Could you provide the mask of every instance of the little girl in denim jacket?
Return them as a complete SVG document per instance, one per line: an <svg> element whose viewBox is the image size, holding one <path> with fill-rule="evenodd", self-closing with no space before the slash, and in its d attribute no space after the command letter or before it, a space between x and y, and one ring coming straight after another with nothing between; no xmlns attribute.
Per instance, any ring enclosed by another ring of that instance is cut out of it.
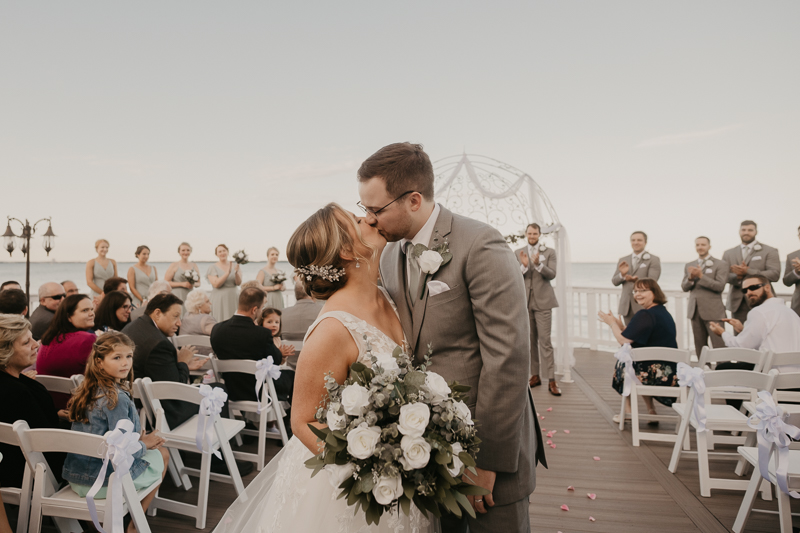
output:
<svg viewBox="0 0 800 533"><path fill-rule="evenodd" d="M72 430L101 435L114 430L119 419L127 419L134 423L134 431L141 432L140 420L130 393L133 376L132 366L134 343L123 333L112 332L103 334L95 341L87 363L84 380L72 396L68 408ZM163 481L168 454L166 448L160 448L165 440L155 433L146 434L142 432L141 449L133 454L134 460L130 473L137 491ZM76 454L68 454L63 467L63 477L80 497L85 498L101 469L103 460ZM114 468L109 465L102 488L94 498L105 499L109 477ZM141 501L145 511L157 492L153 491ZM135 531L131 523L128 527L129 532Z"/></svg>

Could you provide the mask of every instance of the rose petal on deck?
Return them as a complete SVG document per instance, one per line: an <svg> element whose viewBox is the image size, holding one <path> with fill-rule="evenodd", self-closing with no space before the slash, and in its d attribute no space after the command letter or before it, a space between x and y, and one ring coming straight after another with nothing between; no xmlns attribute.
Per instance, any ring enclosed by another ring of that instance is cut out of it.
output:
<svg viewBox="0 0 800 533"><path fill-rule="evenodd" d="M587 497L592 500L595 500L596 498L596 494L594 493L587 493Z"/></svg>
<svg viewBox="0 0 800 533"><path fill-rule="evenodd" d="M545 416L540 416L540 419L543 420L545 419Z"/></svg>
<svg viewBox="0 0 800 533"><path fill-rule="evenodd" d="M560 507L561 509L561 510L565 511L569 511L569 507L565 504Z"/></svg>
<svg viewBox="0 0 800 533"><path fill-rule="evenodd" d="M566 434L569 434L570 432L570 430L566 430L566 429L562 431Z"/></svg>
<svg viewBox="0 0 800 533"><path fill-rule="evenodd" d="M557 447L555 443L551 443L550 446L551 448L555 449Z"/></svg>
<svg viewBox="0 0 800 533"><path fill-rule="evenodd" d="M591 517L590 515L589 519L592 523L593 522L597 520L592 516Z"/></svg>
<svg viewBox="0 0 800 533"><path fill-rule="evenodd" d="M567 489L569 491L573 491L575 490L573 486L568 486Z"/></svg>
<svg viewBox="0 0 800 533"><path fill-rule="evenodd" d="M594 455L593 460L598 461L600 461L600 457L599 456L595 456Z"/></svg>
<svg viewBox="0 0 800 533"><path fill-rule="evenodd" d="M553 409L554 408L550 407L547 409L547 412L551 412Z"/></svg>

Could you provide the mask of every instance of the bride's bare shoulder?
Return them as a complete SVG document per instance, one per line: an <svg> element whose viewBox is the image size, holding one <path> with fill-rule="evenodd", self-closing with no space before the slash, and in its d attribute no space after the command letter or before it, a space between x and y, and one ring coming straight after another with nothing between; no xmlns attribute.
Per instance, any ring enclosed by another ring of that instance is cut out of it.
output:
<svg viewBox="0 0 800 533"><path fill-rule="evenodd" d="M331 315L320 320L305 340L303 347L304 356L308 350L315 351L319 348L324 351L337 350L342 350L350 347L357 352L357 348L354 343L351 335L347 328L341 321Z"/></svg>

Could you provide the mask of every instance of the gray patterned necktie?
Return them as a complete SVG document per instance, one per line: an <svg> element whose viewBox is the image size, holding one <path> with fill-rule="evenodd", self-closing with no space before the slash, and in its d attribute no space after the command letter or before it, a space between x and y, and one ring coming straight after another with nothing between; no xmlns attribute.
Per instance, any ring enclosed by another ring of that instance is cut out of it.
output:
<svg viewBox="0 0 800 533"><path fill-rule="evenodd" d="M417 291L419 282L420 272L419 264L413 253L414 244L410 241L406 243L405 251L407 259L407 264L409 271L409 276L408 291L411 303L413 308L418 296Z"/></svg>
<svg viewBox="0 0 800 533"><path fill-rule="evenodd" d="M634 255L632 261L632 271L630 275L634 276L639 263L639 259L638 257Z"/></svg>

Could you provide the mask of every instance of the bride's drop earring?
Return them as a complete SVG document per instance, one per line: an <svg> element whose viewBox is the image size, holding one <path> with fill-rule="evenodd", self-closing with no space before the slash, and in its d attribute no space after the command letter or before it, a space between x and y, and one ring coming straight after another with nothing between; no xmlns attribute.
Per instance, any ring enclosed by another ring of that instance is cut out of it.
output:
<svg viewBox="0 0 800 533"><path fill-rule="evenodd" d="M359 260L357 257L356 264L356 268L360 268L360 265Z"/></svg>

